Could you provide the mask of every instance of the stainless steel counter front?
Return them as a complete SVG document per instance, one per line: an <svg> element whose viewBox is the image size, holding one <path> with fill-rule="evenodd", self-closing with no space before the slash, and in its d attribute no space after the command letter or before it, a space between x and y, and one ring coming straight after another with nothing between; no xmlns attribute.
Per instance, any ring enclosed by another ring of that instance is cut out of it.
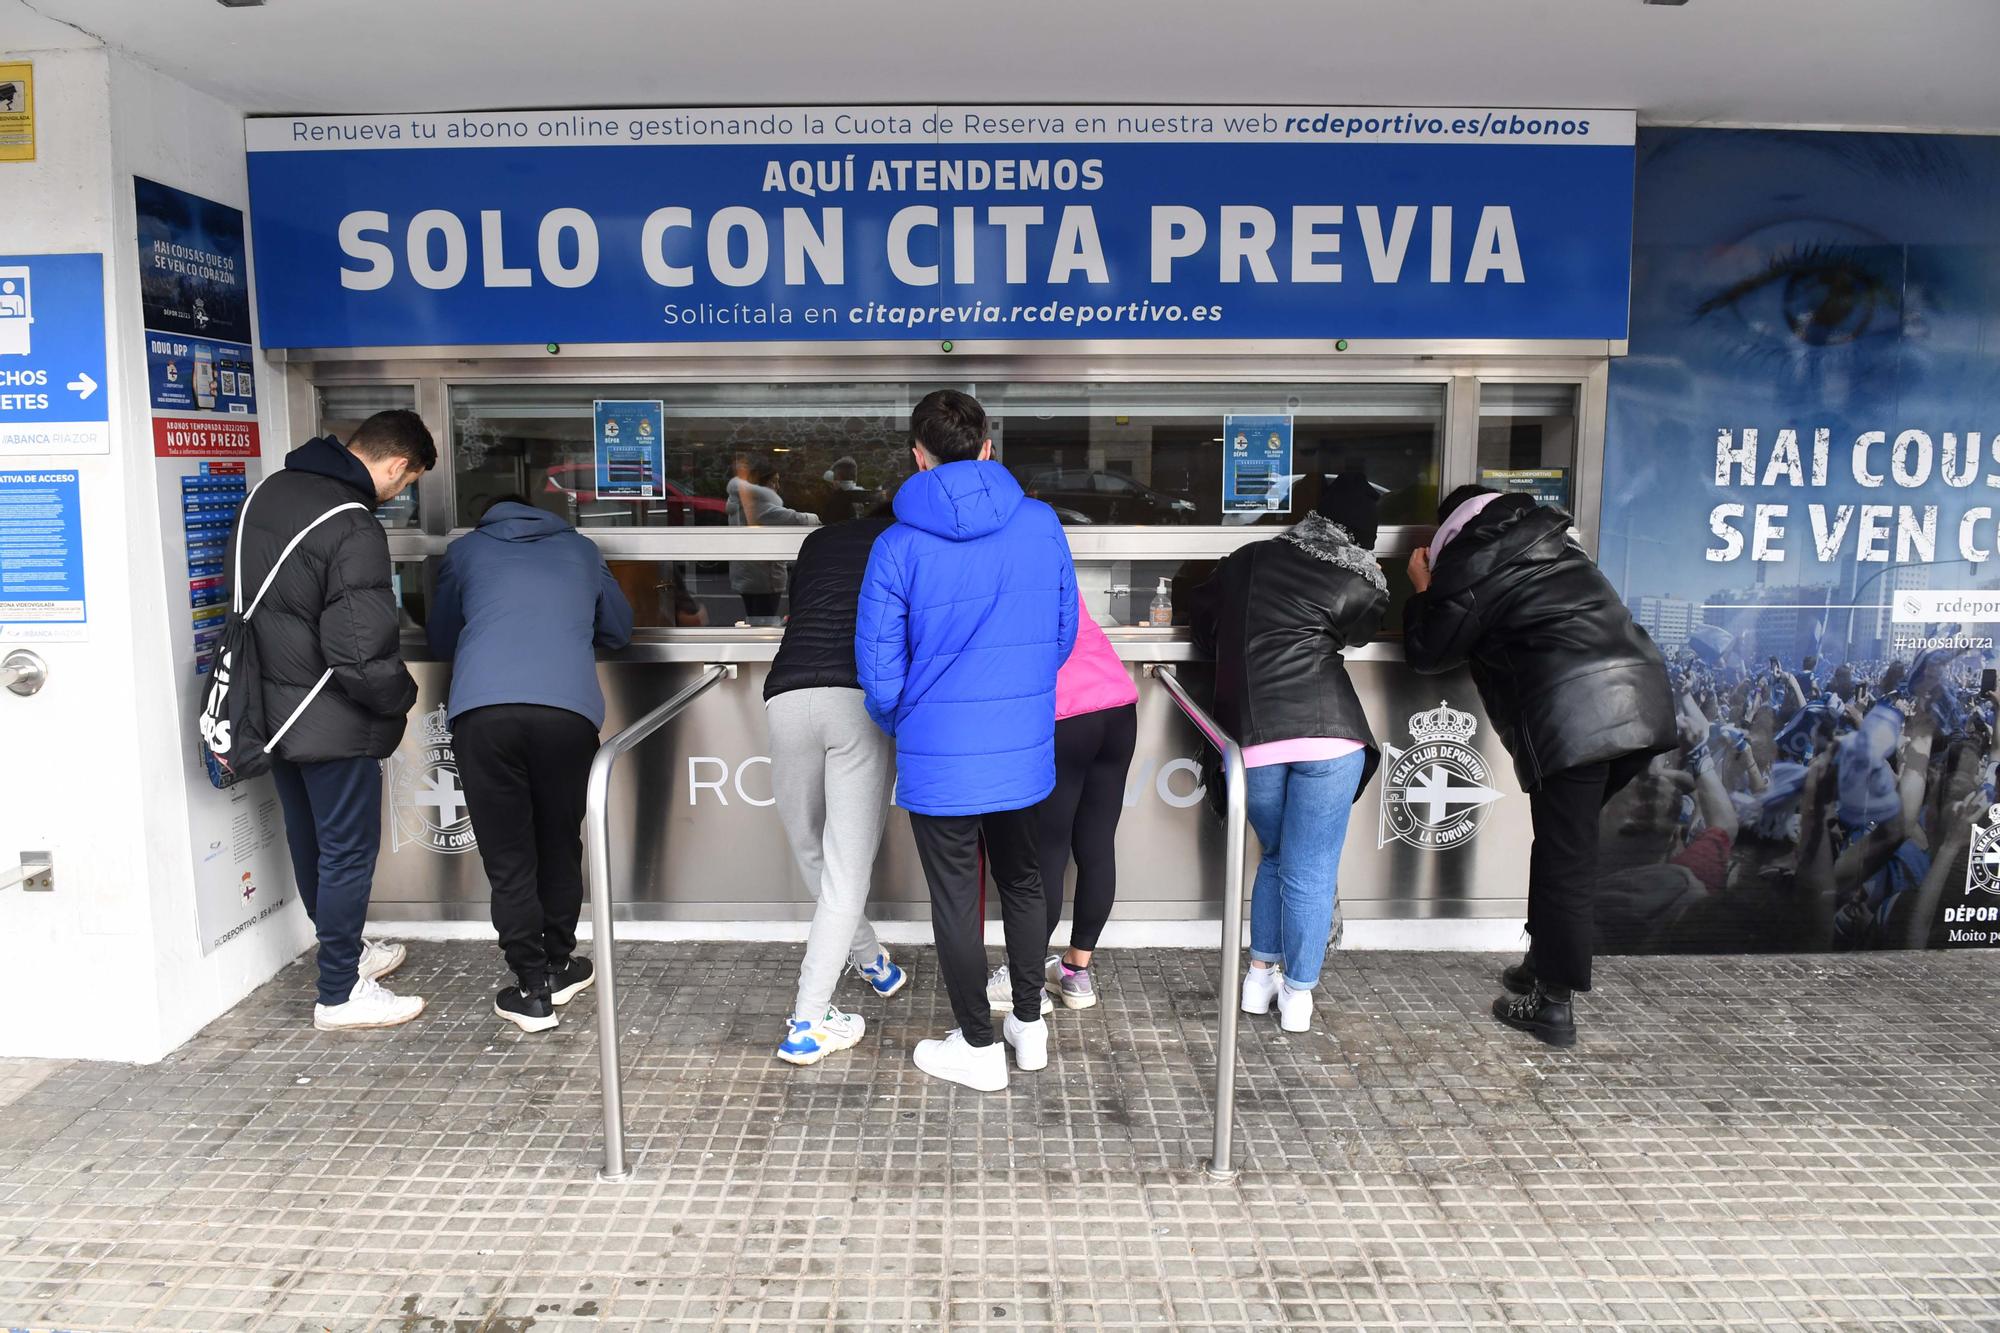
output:
<svg viewBox="0 0 2000 1333"><path fill-rule="evenodd" d="M716 629L638 645L601 665L609 735L671 696L711 661L741 664L739 679L723 682L621 764L611 790L613 869L624 919L803 920L812 911L772 803L762 688L779 633ZM1520 916L1530 828L1524 799L1465 672L1427 678L1407 671L1396 643L1379 643L1348 655L1350 671L1385 750L1383 766L1355 805L1340 872L1342 910L1351 919ZM1224 828L1202 798L1202 741L1140 664L1171 661L1198 698L1207 695L1208 674L1189 641L1168 631L1111 630L1111 638L1139 679L1138 740L1119 831L1119 917L1127 920L1209 918L1217 914ZM387 766L387 811L372 907L378 917L399 920L485 919L489 899L445 728L446 664L411 661L420 692L407 737ZM904 813L892 810L870 909L884 919L925 918L929 902Z"/></svg>

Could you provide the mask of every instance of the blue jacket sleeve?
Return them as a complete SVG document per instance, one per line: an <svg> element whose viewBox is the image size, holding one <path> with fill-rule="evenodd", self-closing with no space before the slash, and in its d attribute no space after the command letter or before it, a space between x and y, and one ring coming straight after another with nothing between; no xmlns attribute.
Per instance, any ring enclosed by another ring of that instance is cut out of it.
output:
<svg viewBox="0 0 2000 1333"><path fill-rule="evenodd" d="M451 662L465 624L460 583L452 552L448 550L439 563L431 610L427 623L427 636L432 656L440 661Z"/></svg>
<svg viewBox="0 0 2000 1333"><path fill-rule="evenodd" d="M1074 647L1079 629L1079 595L1074 563L1066 538L1058 522L1055 526L1055 539L1058 545L1061 606L1059 621L1059 639L1057 660L1059 664L1067 661Z"/></svg>
<svg viewBox="0 0 2000 1333"><path fill-rule="evenodd" d="M859 597L855 646L857 673L870 717L889 735L894 735L909 664L907 591L893 541L878 540L871 553Z"/></svg>
<svg viewBox="0 0 2000 1333"><path fill-rule="evenodd" d="M599 582L595 612L594 647L607 650L621 649L630 643L633 631L634 615L628 600L608 568L608 564L599 557Z"/></svg>

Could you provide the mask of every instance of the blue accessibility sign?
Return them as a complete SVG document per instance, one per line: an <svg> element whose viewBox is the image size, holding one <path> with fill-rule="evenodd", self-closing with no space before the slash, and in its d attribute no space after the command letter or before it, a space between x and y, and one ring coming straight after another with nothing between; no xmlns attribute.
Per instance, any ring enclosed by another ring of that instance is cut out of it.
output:
<svg viewBox="0 0 2000 1333"><path fill-rule="evenodd" d="M102 255L92 254L0 255L0 455L67 454L109 451Z"/></svg>

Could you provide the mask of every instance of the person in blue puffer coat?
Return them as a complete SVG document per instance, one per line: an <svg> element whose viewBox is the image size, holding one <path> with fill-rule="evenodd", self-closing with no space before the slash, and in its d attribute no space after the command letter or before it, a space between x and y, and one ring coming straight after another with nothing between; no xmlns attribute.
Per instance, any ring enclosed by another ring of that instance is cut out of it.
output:
<svg viewBox="0 0 2000 1333"><path fill-rule="evenodd" d="M959 1027L945 1038L917 1044L913 1061L929 1074L981 1090L999 1090L1008 1082L1007 1060L992 1031L980 910L981 837L1001 898L1015 1005L1002 1030L1022 1070L1044 1068L1048 1058L1043 948L1046 938L1035 808L1054 788L1055 679L1076 638L1079 600L1069 545L1052 508L1030 498L993 455L985 411L973 397L953 389L927 395L912 412L913 454L919 473L900 488L893 505L898 522L876 540L863 581L856 632L857 669L869 714L897 742L897 802L908 812L931 896L939 965Z"/></svg>

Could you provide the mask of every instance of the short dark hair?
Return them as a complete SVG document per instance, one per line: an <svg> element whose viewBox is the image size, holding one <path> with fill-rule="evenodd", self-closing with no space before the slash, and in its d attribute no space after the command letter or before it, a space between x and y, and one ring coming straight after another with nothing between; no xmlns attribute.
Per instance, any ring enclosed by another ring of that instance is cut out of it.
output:
<svg viewBox="0 0 2000 1333"><path fill-rule="evenodd" d="M481 512L481 520L500 505L511 503L527 506L529 503L525 496L518 493L508 493L493 498L484 507Z"/></svg>
<svg viewBox="0 0 2000 1333"><path fill-rule="evenodd" d="M412 468L423 471L433 470L437 463L437 450L430 431L418 414L408 409L393 409L374 414L361 423L350 436L346 446L353 452L377 462L400 457L408 462Z"/></svg>
<svg viewBox="0 0 2000 1333"><path fill-rule="evenodd" d="M1440 502L1437 512L1437 522L1442 525L1455 510L1465 503L1481 495L1497 493L1492 487L1469 483L1455 488Z"/></svg>
<svg viewBox="0 0 2000 1333"><path fill-rule="evenodd" d="M954 389L939 389L925 396L912 411L911 426L913 442L941 464L977 459L989 436L987 415L981 404L970 395Z"/></svg>

